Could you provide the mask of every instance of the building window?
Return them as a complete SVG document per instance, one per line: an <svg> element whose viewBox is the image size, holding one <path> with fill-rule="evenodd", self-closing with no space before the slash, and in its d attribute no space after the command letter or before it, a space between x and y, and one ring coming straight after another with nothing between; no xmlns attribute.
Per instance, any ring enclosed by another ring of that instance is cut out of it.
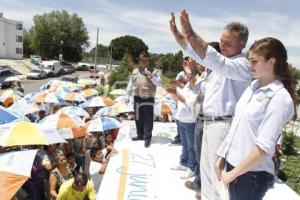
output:
<svg viewBox="0 0 300 200"><path fill-rule="evenodd" d="M16 48L16 54L22 54L22 48Z"/></svg>
<svg viewBox="0 0 300 200"><path fill-rule="evenodd" d="M24 30L22 28L22 24L18 23L16 25L16 29L19 30Z"/></svg>
<svg viewBox="0 0 300 200"><path fill-rule="evenodd" d="M17 34L16 38L16 42L22 42L22 36L18 36Z"/></svg>

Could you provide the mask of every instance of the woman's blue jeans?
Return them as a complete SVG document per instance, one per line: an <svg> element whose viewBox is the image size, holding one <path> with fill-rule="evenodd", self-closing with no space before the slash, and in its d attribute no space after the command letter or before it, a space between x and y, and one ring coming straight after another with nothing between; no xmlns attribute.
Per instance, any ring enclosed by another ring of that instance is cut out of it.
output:
<svg viewBox="0 0 300 200"><path fill-rule="evenodd" d="M274 176L271 174L267 172L263 171L250 171L240 176L229 184L229 192L230 200L262 200L265 194L269 188L273 186L274 182ZM227 171L231 171L234 167L228 163L227 164Z"/></svg>

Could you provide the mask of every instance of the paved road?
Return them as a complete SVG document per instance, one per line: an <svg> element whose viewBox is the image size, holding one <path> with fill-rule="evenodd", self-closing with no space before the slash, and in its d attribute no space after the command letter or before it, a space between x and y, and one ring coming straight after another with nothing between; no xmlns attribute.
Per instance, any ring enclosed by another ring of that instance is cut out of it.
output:
<svg viewBox="0 0 300 200"><path fill-rule="evenodd" d="M23 85L25 90L25 94L32 92L39 91L41 86L46 83L50 80L55 79L61 80L63 76L58 77L50 78L39 80L23 80L21 81ZM91 73L88 71L76 71L78 72L68 75L63 75L66 76L78 76L80 78L89 78L89 77Z"/></svg>

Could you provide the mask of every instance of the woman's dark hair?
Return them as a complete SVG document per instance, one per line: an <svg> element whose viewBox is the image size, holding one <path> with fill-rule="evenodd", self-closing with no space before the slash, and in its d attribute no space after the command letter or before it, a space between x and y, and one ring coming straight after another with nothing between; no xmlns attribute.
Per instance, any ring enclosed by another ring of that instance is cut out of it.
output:
<svg viewBox="0 0 300 200"><path fill-rule="evenodd" d="M287 61L287 51L282 42L277 39L269 37L265 38L264 38L257 41L250 47L249 52L251 51L252 52L264 57L267 61L271 58L275 59L274 71L276 78L282 81L285 88L286 88L294 102L295 112L294 118L295 116L296 118L296 107L295 105L297 96L296 96L294 79L291 75Z"/></svg>

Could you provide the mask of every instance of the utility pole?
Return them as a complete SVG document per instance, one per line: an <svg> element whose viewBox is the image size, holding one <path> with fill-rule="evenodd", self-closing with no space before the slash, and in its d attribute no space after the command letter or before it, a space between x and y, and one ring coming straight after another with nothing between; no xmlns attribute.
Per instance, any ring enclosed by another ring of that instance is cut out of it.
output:
<svg viewBox="0 0 300 200"><path fill-rule="evenodd" d="M94 79L96 79L96 70L97 56L97 51L98 41L99 27L97 29L97 37L96 42L95 55L95 59L94 74Z"/></svg>
<svg viewBox="0 0 300 200"><path fill-rule="evenodd" d="M111 42L110 55L110 72L112 69L112 42Z"/></svg>
<svg viewBox="0 0 300 200"><path fill-rule="evenodd" d="M61 39L60 43L60 47L59 60L61 63L63 61L62 48L63 42Z"/></svg>

